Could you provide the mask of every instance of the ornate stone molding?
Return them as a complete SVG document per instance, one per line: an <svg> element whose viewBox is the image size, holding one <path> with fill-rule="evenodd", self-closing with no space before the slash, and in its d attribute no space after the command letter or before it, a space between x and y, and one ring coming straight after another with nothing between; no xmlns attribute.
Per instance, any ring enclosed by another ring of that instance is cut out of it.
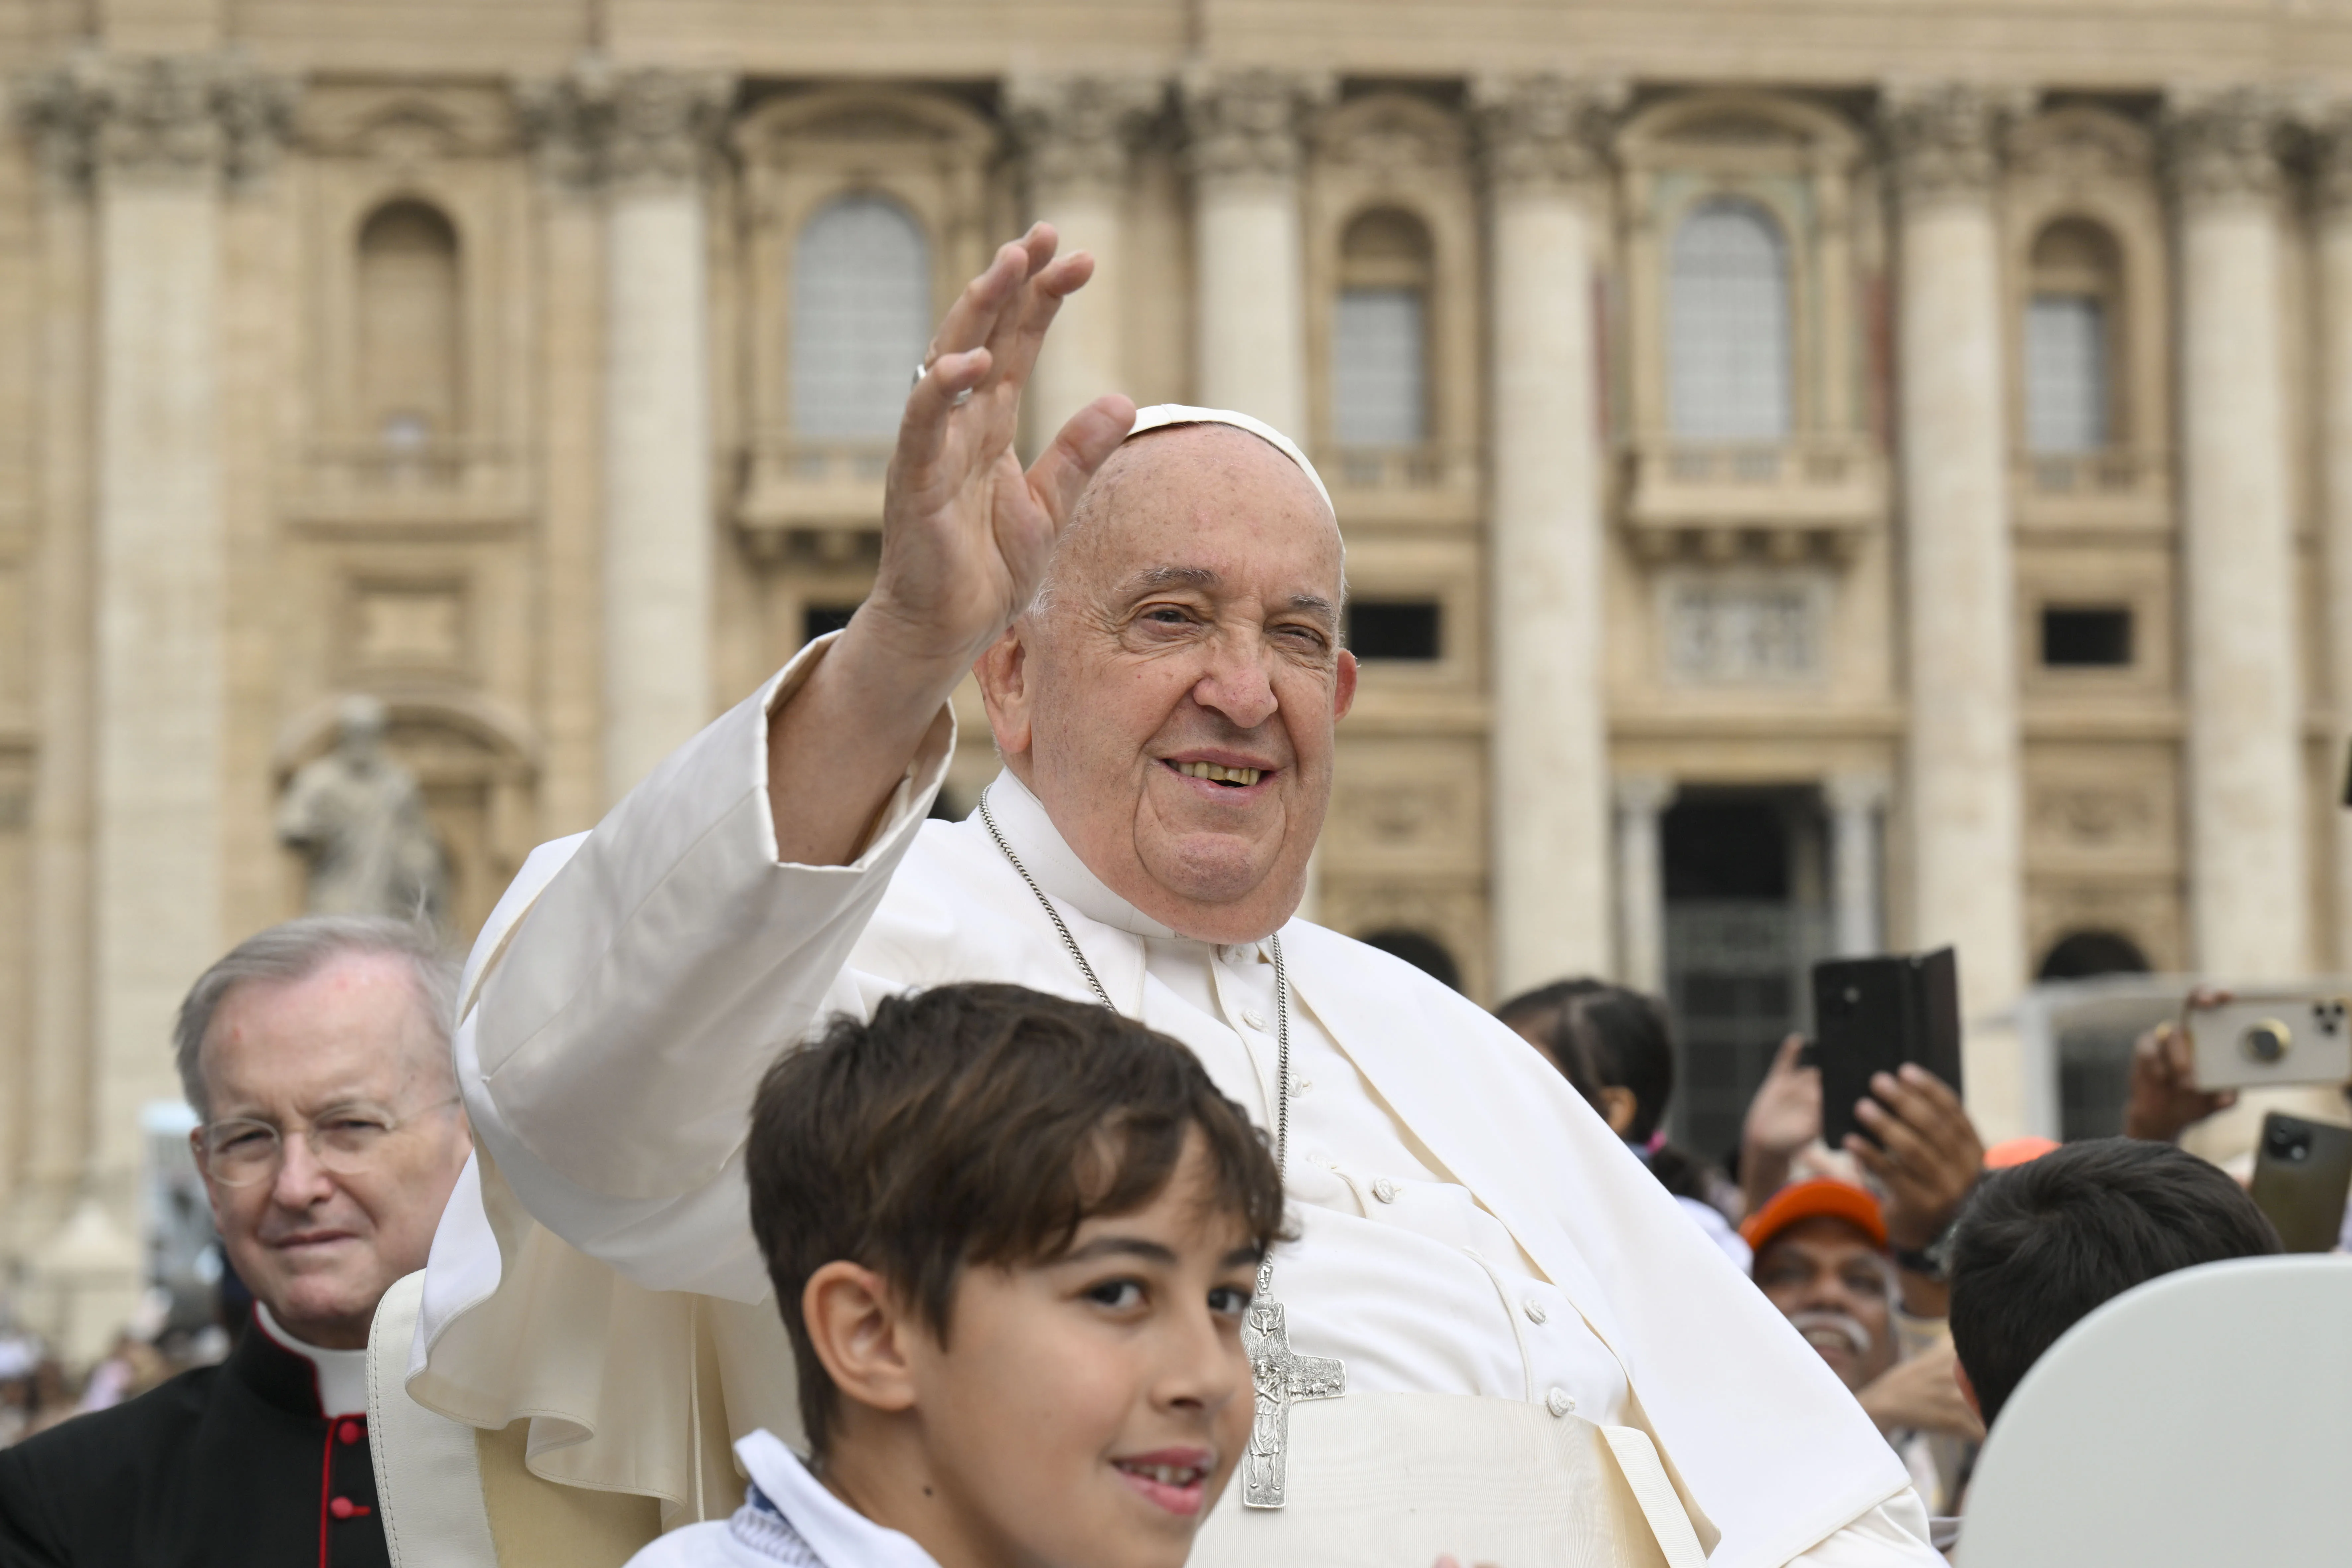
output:
<svg viewBox="0 0 2352 1568"><path fill-rule="evenodd" d="M1117 188L1126 181L1134 137L1163 106L1167 90L1161 79L1144 77L1020 76L1007 81L1006 99L1013 132L1025 155L1032 186Z"/></svg>
<svg viewBox="0 0 2352 1568"><path fill-rule="evenodd" d="M1987 195L1996 178L2009 127L2031 111L2034 96L2029 89L1990 87L1972 83L1895 81L1882 87L1878 121L1890 168L1899 196L1907 201Z"/></svg>
<svg viewBox="0 0 2352 1568"><path fill-rule="evenodd" d="M735 79L723 73L650 69L616 71L601 57L589 57L563 78L516 83L514 93L524 138L537 152L542 173L558 183L583 187L646 183L679 184L698 180L723 132L735 88Z"/></svg>
<svg viewBox="0 0 2352 1568"><path fill-rule="evenodd" d="M205 178L218 171L239 182L266 174L290 134L299 89L290 79L264 73L236 54L151 57L118 56L92 50L77 54L63 66L25 82L17 97L19 118L35 140L43 166L51 178L72 186L86 184L98 174L135 178Z"/></svg>
<svg viewBox="0 0 2352 1568"><path fill-rule="evenodd" d="M2288 106L2277 93L2252 87L2214 89L2177 89L2168 94L2161 117L2166 169L2177 196L2188 202L2273 197L2281 187L2280 151L2290 124Z"/></svg>
<svg viewBox="0 0 2352 1568"><path fill-rule="evenodd" d="M1193 71L1182 79L1181 100L1189 138L1189 160L1196 176L1227 178L1294 178L1301 162L1303 125L1308 114L1335 98L1336 83L1329 76L1252 69L1235 72Z"/></svg>
<svg viewBox="0 0 2352 1568"><path fill-rule="evenodd" d="M1631 96L1627 83L1613 79L1579 79L1549 75L1526 78L1485 77L1472 82L1472 101L1490 181L1498 188L1556 187L1592 181L1608 172L1610 144Z"/></svg>

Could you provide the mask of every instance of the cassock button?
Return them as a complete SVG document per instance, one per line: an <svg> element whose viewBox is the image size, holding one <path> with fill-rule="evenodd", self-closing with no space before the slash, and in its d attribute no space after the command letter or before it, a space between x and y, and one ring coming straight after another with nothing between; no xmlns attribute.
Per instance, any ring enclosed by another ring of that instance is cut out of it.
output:
<svg viewBox="0 0 2352 1568"><path fill-rule="evenodd" d="M1382 1176L1375 1179L1372 1184L1373 1195L1381 1202L1386 1204L1394 1202L1399 1193L1397 1183L1388 1177Z"/></svg>
<svg viewBox="0 0 2352 1568"><path fill-rule="evenodd" d="M1254 1030L1264 1031L1266 1027L1266 1021L1265 1016L1255 1009L1244 1009L1243 1019L1246 1026Z"/></svg>
<svg viewBox="0 0 2352 1568"><path fill-rule="evenodd" d="M357 1419L345 1419L339 1423L336 1435L339 1441L345 1445L353 1445L359 1442L364 1434L362 1424Z"/></svg>
<svg viewBox="0 0 2352 1568"><path fill-rule="evenodd" d="M1565 1417L1575 1409L1577 1401L1563 1389L1554 1384L1548 1392L1545 1402L1547 1409L1556 1417Z"/></svg>
<svg viewBox="0 0 2352 1568"><path fill-rule="evenodd" d="M367 1515L373 1511L368 1506L356 1503L350 1498L338 1496L331 1499L328 1506L328 1512L338 1521L346 1521L355 1517Z"/></svg>
<svg viewBox="0 0 2352 1568"><path fill-rule="evenodd" d="M1544 1324L1548 1320L1548 1312L1540 1301L1529 1298L1523 1305L1524 1313L1531 1322L1539 1325Z"/></svg>

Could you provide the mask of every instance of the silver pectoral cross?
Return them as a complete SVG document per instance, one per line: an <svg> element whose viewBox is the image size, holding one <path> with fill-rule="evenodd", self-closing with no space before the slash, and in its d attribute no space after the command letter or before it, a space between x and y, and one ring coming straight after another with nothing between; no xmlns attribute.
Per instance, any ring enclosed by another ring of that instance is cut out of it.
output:
<svg viewBox="0 0 2352 1568"><path fill-rule="evenodd" d="M1289 1405L1296 1400L1337 1397L1345 1392L1345 1367L1340 1359L1297 1354L1287 1342L1285 1306L1270 1295L1271 1260L1261 1271L1257 1291L1244 1317L1241 1339L1252 1369L1255 1390L1255 1415L1249 1445L1242 1463L1243 1503L1252 1509L1280 1509L1285 1503Z"/></svg>

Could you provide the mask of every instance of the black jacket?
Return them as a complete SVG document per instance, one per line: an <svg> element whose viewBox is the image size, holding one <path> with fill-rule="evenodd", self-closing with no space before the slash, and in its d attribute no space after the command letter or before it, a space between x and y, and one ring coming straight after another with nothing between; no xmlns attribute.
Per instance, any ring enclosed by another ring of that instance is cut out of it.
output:
<svg viewBox="0 0 2352 1568"><path fill-rule="evenodd" d="M0 1452L0 1568L388 1568L364 1418L327 1419L321 1412L313 1367L252 1322L227 1363L185 1373L133 1401L72 1420Z"/></svg>

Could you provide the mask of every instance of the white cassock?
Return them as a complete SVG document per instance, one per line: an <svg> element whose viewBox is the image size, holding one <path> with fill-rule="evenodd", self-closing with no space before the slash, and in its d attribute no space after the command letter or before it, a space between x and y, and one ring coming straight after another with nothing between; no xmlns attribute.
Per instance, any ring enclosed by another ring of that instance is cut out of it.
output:
<svg viewBox="0 0 2352 1568"><path fill-rule="evenodd" d="M1345 1361L1347 1394L1292 1409L1286 1509L1242 1511L1230 1487L1194 1563L1430 1563L1434 1546L1520 1568L1555 1562L1846 1565L1938 1563L1906 1470L1843 1386L1535 1049L1470 1002L1390 956L1297 920L1281 931L1294 1000L1289 1194L1299 1239L1278 1247L1275 1283L1297 1352ZM749 1103L764 1068L821 1020L914 986L987 979L1093 1000L1045 912L980 823L925 820L953 743L944 710L857 859L845 868L779 864L766 785L766 719L828 651L821 642L674 755L592 833L541 847L499 906L474 951L455 1051L479 1152L435 1240L408 1373L416 1402L483 1428L530 1419L530 1468L547 1479L660 1497L668 1524L722 1515L740 1499L726 1444L761 1425L797 1437L791 1354L749 1226L741 1171ZM1177 936L1106 889L1064 844L1039 802L1008 773L990 789L996 819L1121 1010L1190 1045L1223 1091L1269 1125L1276 1090L1276 978L1265 943L1219 947ZM1636 1541L1611 1546L1605 1515L1613 1507Z"/></svg>

